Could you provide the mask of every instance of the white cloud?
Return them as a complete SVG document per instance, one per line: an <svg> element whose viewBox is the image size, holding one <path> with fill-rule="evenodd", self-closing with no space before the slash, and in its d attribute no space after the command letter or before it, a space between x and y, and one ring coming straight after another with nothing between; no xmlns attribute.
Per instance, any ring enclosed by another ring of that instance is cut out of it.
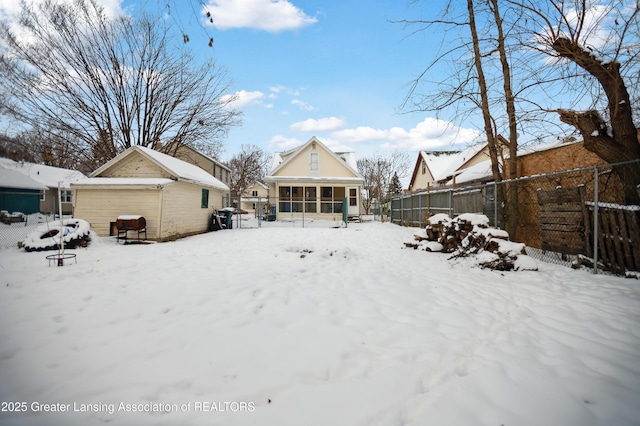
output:
<svg viewBox="0 0 640 426"><path fill-rule="evenodd" d="M237 99L230 104L229 106L236 109L241 109L248 106L259 105L262 103L262 98L265 96L263 92L257 91L248 91L242 90L237 92L233 95L226 95L222 97L223 102L232 96L237 96ZM268 108L271 107L267 105Z"/></svg>
<svg viewBox="0 0 640 426"><path fill-rule="evenodd" d="M284 136L280 135L275 135L277 136L272 137L269 143L269 146L274 148L277 151L285 151L300 145L303 143L299 139L295 138L288 138Z"/></svg>
<svg viewBox="0 0 640 426"><path fill-rule="evenodd" d="M291 102L292 105L295 105L299 107L300 109L308 111L312 111L316 109L311 105L305 102L298 99L293 99Z"/></svg>
<svg viewBox="0 0 640 426"><path fill-rule="evenodd" d="M342 141L356 143L379 141L384 141L383 148L392 149L402 149L412 151L439 149L445 148L455 145L468 145L479 137L480 133L475 130L456 127L449 122L433 118L426 118L409 131L399 127L387 129L375 129L371 127L362 127L340 130L332 133L333 137Z"/></svg>
<svg viewBox="0 0 640 426"><path fill-rule="evenodd" d="M317 19L306 14L287 0L210 0L202 10L210 12L213 19L213 25L218 29L241 28L250 28L273 32L298 29L316 23Z"/></svg>
<svg viewBox="0 0 640 426"><path fill-rule="evenodd" d="M313 119L309 119L299 122L294 123L290 127L294 130L305 132L323 132L336 130L343 127L345 125L345 121L339 118L335 117L329 117L327 118Z"/></svg>
<svg viewBox="0 0 640 426"><path fill-rule="evenodd" d="M385 140L389 139L389 130L384 130L376 129L366 126L363 126L354 128L341 130L333 133L333 136L341 140L349 142L362 142L376 140Z"/></svg>
<svg viewBox="0 0 640 426"><path fill-rule="evenodd" d="M269 96L271 97L275 97L278 95L276 94L285 93L295 97L299 96L300 92L299 90L290 88L280 85L275 85L277 86L272 86L268 89L272 92Z"/></svg>

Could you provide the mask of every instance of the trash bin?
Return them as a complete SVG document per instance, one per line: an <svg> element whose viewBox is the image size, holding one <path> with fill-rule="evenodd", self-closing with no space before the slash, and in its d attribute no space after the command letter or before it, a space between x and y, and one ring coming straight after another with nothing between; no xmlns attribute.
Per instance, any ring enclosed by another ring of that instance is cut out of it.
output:
<svg viewBox="0 0 640 426"><path fill-rule="evenodd" d="M232 220L233 212L229 210L222 210L221 212L226 229L232 229L233 220L232 222Z"/></svg>

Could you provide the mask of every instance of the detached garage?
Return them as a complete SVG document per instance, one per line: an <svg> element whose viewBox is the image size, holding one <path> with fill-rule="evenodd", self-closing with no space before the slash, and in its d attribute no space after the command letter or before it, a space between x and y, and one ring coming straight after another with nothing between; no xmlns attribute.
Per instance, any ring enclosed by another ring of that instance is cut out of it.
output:
<svg viewBox="0 0 640 426"><path fill-rule="evenodd" d="M128 149L92 173L89 178L72 184L74 207L74 216L88 221L95 232L101 236L115 235L115 223L120 216L141 216L145 218L147 240L166 241L208 231L212 213L223 207L223 201L228 196L229 188L217 179L200 168L175 158L145 147L135 146Z"/></svg>

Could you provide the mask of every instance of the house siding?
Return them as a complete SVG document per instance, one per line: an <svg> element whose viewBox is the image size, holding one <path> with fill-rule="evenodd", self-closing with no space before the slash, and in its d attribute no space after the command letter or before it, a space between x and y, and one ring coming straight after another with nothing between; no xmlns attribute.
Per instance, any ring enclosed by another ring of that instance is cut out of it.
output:
<svg viewBox="0 0 640 426"><path fill-rule="evenodd" d="M285 165L278 172L278 176L311 176L309 168L309 154L316 151L319 155L319 176L329 176L337 178L346 177L353 178L354 174L349 171L345 162L336 158L332 155L322 149L313 150L313 146L311 144L306 147L289 163Z"/></svg>

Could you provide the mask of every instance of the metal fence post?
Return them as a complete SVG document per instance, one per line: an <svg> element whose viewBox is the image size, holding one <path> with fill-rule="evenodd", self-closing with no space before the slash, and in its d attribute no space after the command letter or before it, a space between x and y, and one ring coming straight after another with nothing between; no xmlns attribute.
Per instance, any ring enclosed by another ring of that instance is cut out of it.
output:
<svg viewBox="0 0 640 426"><path fill-rule="evenodd" d="M599 187L598 183L599 177L598 168L597 165L594 169L594 213L593 236L593 248L594 246L593 255L593 268L594 274L597 274L598 245L598 213L599 191Z"/></svg>
<svg viewBox="0 0 640 426"><path fill-rule="evenodd" d="M498 199L497 195L498 195L497 187L497 183L494 179L493 185L494 189L494 225L497 229L499 227L498 220Z"/></svg>

